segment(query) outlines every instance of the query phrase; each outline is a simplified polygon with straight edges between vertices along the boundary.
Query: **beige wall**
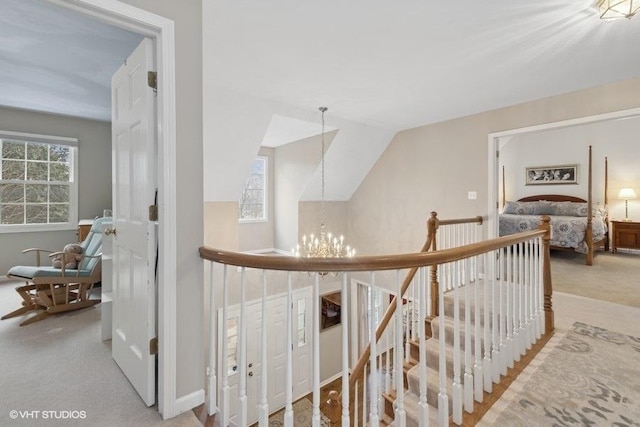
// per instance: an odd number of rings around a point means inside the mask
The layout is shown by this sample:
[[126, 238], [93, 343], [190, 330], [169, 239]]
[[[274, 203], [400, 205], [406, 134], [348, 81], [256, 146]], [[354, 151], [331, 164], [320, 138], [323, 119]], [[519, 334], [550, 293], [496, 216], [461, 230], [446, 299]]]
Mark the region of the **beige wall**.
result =
[[[0, 107], [0, 130], [57, 136], [78, 138], [78, 219], [102, 216], [103, 209], [111, 207], [111, 123], [69, 117]], [[65, 244], [77, 241], [76, 229], [64, 231], [37, 232], [0, 233], [0, 275], [4, 275], [12, 265], [31, 264], [35, 262], [33, 254], [22, 255], [21, 250], [26, 248], [37, 247], [53, 250], [61, 250]]]
[[[426, 221], [430, 211], [437, 211], [441, 217], [453, 217], [486, 215], [488, 203], [488, 134], [495, 132], [638, 107], [640, 106], [640, 77], [626, 81], [531, 102], [404, 131], [397, 135], [349, 202], [349, 237], [361, 254], [387, 253], [419, 250], [424, 242]], [[467, 191], [478, 191], [477, 201], [467, 200]]]
[[164, 248], [175, 252], [177, 263], [177, 372], [176, 381], [178, 398], [204, 388], [203, 311], [203, 264], [198, 255], [198, 249], [203, 243], [203, 169], [202, 162], [203, 144], [202, 131], [203, 127], [202, 106], [202, 0], [192, 0], [181, 2], [170, 0], [122, 0], [126, 3], [172, 20], [175, 26], [176, 131], [177, 141], [176, 154], [177, 176], [177, 215], [176, 248]]

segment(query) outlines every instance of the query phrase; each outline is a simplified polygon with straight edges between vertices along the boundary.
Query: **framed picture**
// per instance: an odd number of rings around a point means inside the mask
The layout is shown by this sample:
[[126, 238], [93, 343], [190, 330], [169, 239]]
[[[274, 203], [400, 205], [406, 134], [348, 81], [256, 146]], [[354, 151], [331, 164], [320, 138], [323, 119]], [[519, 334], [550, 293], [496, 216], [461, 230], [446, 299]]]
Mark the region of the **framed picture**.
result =
[[530, 185], [568, 184], [577, 184], [578, 168], [578, 164], [573, 165], [550, 166], [534, 167], [525, 167], [525, 184]]
[[321, 313], [320, 326], [320, 331], [327, 329], [340, 324], [341, 322], [341, 291], [331, 293], [320, 296]]

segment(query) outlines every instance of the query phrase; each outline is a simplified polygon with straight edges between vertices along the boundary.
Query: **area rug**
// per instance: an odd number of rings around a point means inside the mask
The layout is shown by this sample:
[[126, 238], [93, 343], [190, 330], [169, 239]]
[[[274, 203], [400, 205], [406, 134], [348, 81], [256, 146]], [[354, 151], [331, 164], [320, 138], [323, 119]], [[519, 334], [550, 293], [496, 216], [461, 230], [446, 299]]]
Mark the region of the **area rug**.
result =
[[[308, 399], [304, 398], [292, 404], [293, 410], [293, 426], [298, 427], [312, 427], [313, 405]], [[270, 416], [269, 421], [269, 427], [280, 427], [284, 426], [284, 409]], [[324, 427], [330, 427], [331, 425], [330, 420], [325, 415], [321, 413], [321, 420], [320, 425]]]
[[483, 426], [640, 426], [640, 338], [625, 335], [577, 322], [565, 335], [557, 333], [511, 386], [478, 424]]

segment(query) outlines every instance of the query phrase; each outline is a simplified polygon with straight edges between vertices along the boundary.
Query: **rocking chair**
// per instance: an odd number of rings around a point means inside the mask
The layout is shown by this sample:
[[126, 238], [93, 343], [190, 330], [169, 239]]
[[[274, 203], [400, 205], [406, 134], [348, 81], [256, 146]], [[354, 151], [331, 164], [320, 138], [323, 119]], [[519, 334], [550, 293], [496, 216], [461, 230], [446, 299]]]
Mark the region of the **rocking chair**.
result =
[[89, 297], [94, 285], [101, 281], [102, 224], [106, 219], [110, 222], [111, 218], [97, 218], [81, 245], [83, 249], [79, 263], [76, 269], [68, 269], [63, 265], [59, 268], [40, 265], [42, 253], [49, 253], [49, 257], [63, 254], [63, 252], [53, 252], [45, 249], [35, 248], [26, 249], [22, 253], [36, 252], [36, 266], [14, 266], [8, 271], [7, 277], [24, 280], [26, 284], [15, 289], [23, 300], [22, 307], [3, 316], [2, 320], [34, 311], [41, 311], [37, 314], [23, 321], [20, 327], [46, 318], [49, 314], [75, 310], [91, 306], [99, 303], [100, 299], [90, 299]]

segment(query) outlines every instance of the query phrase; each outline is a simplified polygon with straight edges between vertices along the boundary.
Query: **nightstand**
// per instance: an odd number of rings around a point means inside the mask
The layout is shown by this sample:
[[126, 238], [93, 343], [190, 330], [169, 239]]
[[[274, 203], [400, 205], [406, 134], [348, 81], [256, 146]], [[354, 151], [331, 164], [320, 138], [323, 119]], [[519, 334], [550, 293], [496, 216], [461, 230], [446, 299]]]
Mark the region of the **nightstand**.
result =
[[640, 250], [640, 222], [632, 221], [615, 221], [611, 221], [611, 233], [612, 253], [616, 253], [618, 248], [636, 249]]

